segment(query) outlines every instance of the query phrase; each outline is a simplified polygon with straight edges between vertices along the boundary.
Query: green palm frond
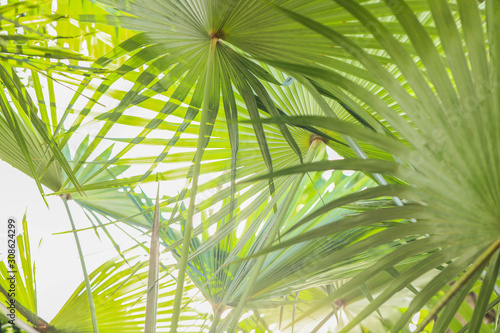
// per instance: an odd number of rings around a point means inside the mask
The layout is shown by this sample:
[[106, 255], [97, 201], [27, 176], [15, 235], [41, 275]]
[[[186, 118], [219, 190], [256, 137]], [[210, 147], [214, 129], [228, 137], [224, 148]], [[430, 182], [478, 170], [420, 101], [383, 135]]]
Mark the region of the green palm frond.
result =
[[[119, 257], [105, 263], [90, 274], [93, 296], [96, 306], [97, 318], [100, 332], [133, 332], [142, 331], [145, 324], [145, 314], [147, 283], [147, 263], [139, 258], [128, 258], [128, 263]], [[83, 282], [73, 294], [50, 324], [49, 332], [92, 332], [92, 323], [86, 307], [87, 299], [84, 291], [85, 287]], [[169, 274], [162, 272], [159, 282], [159, 296], [157, 326], [159, 331], [165, 331], [170, 325], [170, 320], [175, 290], [175, 279]], [[184, 312], [181, 319], [186, 323], [181, 326], [188, 332], [199, 332], [205, 321], [202, 315], [188, 305], [190, 298], [184, 293], [183, 304], [189, 307], [189, 311]], [[187, 292], [193, 289], [192, 284], [186, 283], [185, 290]]]
[[[378, 30], [374, 36], [383, 46], [403, 75], [407, 85], [411, 86], [415, 95], [404, 89], [388, 71], [356, 41], [345, 34], [295, 12], [280, 8], [285, 14], [340, 45], [358, 59], [365, 68], [377, 74], [381, 84], [398, 104], [406, 117], [401, 117], [391, 106], [370, 91], [362, 88], [354, 90], [356, 82], [336, 75], [333, 71], [319, 70], [303, 71], [304, 67], [289, 64], [282, 66], [350, 91], [355, 94], [389, 122], [408, 143], [408, 148], [400, 151], [384, 147], [400, 160], [390, 168], [386, 161], [370, 160], [375, 170], [379, 165], [381, 173], [390, 171], [411, 185], [406, 191], [409, 199], [420, 204], [382, 210], [380, 222], [391, 215], [390, 211], [400, 210], [406, 218], [416, 218], [416, 223], [394, 225], [397, 239], [406, 227], [421, 237], [401, 248], [413, 249], [405, 255], [414, 256], [427, 253], [424, 260], [416, 262], [412, 268], [404, 271], [343, 330], [346, 332], [409, 283], [430, 269], [440, 266], [442, 271], [417, 294], [407, 310], [391, 330], [398, 331], [438, 292], [452, 281], [457, 281], [432, 309], [427, 317], [420, 322], [418, 330], [423, 330], [432, 317], [455, 306], [450, 300], [462, 288], [475, 279], [498, 249], [498, 187], [497, 152], [492, 149], [491, 143], [498, 130], [498, 112], [493, 106], [497, 98], [493, 90], [481, 91], [472, 84], [494, 79], [484, 71], [495, 67], [496, 54], [483, 46], [467, 53], [463, 52], [464, 45], [485, 40], [485, 31], [482, 26], [483, 11], [475, 1], [460, 1], [460, 13], [454, 12], [445, 1], [436, 1], [429, 5], [439, 35], [442, 49], [449, 62], [440, 62], [440, 50], [419, 22], [417, 17], [405, 1], [387, 2], [413, 44], [421, 62], [416, 64], [415, 58], [403, 49], [383, 21], [375, 18], [367, 5], [337, 0], [340, 4], [366, 26], [371, 25]], [[360, 283], [365, 281], [392, 258], [387, 256], [359, 275], [323, 301], [325, 305]], [[474, 40], [469, 33], [463, 40], [456, 24], [457, 16], [470, 22], [475, 32]], [[476, 308], [472, 321], [478, 330], [485, 310], [485, 305]], [[483, 304], [488, 303], [493, 287], [491, 279], [483, 284]], [[338, 163], [331, 162], [315, 166], [303, 166], [303, 170], [335, 168]], [[489, 2], [485, 10], [486, 17], [492, 17], [496, 4]], [[488, 31], [490, 43], [496, 39], [489, 20]], [[366, 163], [345, 161], [353, 170]], [[391, 241], [381, 233], [372, 236], [373, 240]], [[487, 270], [496, 277], [496, 258]], [[330, 230], [345, 229], [338, 223], [332, 223]], [[355, 219], [345, 225], [346, 231], [354, 226]], [[427, 69], [428, 76], [423, 76], [423, 68]], [[351, 136], [360, 138], [359, 134], [353, 132]], [[365, 216], [375, 216], [375, 211]], [[310, 231], [312, 237], [319, 233]], [[453, 319], [450, 312], [447, 321]], [[337, 127], [324, 125], [328, 129]], [[363, 225], [370, 223], [368, 218]]]
[[[2, 311], [5, 304], [10, 305], [6, 312], [0, 312], [2, 329], [12, 325], [8, 324], [9, 320], [13, 322], [20, 328], [27, 330], [31, 327], [35, 327], [42, 330], [47, 324], [42, 318], [38, 317], [35, 272], [35, 264], [32, 257], [29, 241], [27, 214], [25, 214], [22, 221], [15, 221], [11, 223], [15, 228], [8, 229], [15, 232], [7, 235], [8, 244], [13, 246], [7, 246], [6, 249], [14, 249], [11, 253], [5, 253], [6, 261], [0, 262], [1, 279], [0, 280], [0, 296], [2, 303]], [[13, 318], [10, 309], [14, 309]], [[36, 331], [33, 329], [27, 332]], [[14, 237], [14, 233], [18, 234]]]
[[[62, 144], [53, 136], [59, 120], [55, 110], [56, 104], [54, 93], [53, 73], [61, 73], [82, 74], [91, 78], [95, 72], [77, 64], [67, 65], [60, 60], [76, 62], [91, 59], [68, 49], [52, 45], [55, 38], [45, 31], [46, 26], [57, 22], [61, 16], [40, 13], [47, 2], [18, 1], [0, 6], [0, 19], [2, 23], [2, 35], [0, 39], [0, 57], [2, 61], [0, 68], [0, 77], [2, 81], [1, 100], [2, 146], [2, 159], [34, 178], [40, 191], [43, 195], [42, 184], [54, 191], [62, 186], [61, 177], [63, 173], [69, 176], [69, 180], [78, 188], [78, 184], [68, 163], [61, 152]], [[25, 75], [32, 73], [32, 83], [38, 103], [34, 102], [28, 90]], [[46, 88], [42, 87], [40, 76], [48, 77]], [[49, 101], [45, 101], [42, 92], [48, 88]]]

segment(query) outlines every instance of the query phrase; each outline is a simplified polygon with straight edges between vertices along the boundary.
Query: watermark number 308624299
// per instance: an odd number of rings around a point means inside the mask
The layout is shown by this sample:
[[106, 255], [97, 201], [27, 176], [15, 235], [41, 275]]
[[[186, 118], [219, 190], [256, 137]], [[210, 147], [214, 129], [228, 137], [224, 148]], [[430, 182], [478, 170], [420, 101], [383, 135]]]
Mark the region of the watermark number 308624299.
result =
[[7, 262], [7, 276], [6, 278], [8, 282], [7, 299], [6, 301], [7, 305], [7, 309], [8, 313], [5, 315], [10, 319], [9, 322], [13, 327], [15, 325], [16, 313], [16, 303], [15, 299], [16, 295], [16, 277], [17, 273], [16, 258], [16, 222], [14, 218], [9, 218], [7, 222]]

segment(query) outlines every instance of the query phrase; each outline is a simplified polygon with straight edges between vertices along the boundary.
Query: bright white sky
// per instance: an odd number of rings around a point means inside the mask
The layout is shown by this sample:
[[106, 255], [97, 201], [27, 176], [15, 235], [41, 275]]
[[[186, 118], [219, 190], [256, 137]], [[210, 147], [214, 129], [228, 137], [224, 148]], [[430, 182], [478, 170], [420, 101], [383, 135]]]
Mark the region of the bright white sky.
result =
[[[4, 230], [0, 229], [1, 245], [1, 251], [3, 255], [6, 248], [5, 240], [7, 219], [13, 216], [18, 224], [18, 233], [21, 232], [21, 221], [26, 210], [31, 243], [32, 257], [36, 262], [36, 269], [38, 304], [38, 315], [48, 322], [53, 318], [78, 286], [84, 280], [77, 250], [73, 235], [69, 233], [58, 235], [53, 234], [69, 230], [71, 226], [62, 200], [58, 197], [47, 197], [49, 209], [45, 204], [37, 188], [34, 180], [4, 162], [0, 160], [0, 183], [2, 187], [0, 194], [0, 200], [2, 207], [0, 214], [0, 225]], [[79, 233], [89, 273], [110, 258], [116, 256], [116, 252], [111, 243], [103, 236], [100, 242], [92, 229]], [[90, 226], [87, 218], [80, 208], [70, 200], [70, 206], [77, 229]], [[117, 242], [129, 240], [124, 238]]]

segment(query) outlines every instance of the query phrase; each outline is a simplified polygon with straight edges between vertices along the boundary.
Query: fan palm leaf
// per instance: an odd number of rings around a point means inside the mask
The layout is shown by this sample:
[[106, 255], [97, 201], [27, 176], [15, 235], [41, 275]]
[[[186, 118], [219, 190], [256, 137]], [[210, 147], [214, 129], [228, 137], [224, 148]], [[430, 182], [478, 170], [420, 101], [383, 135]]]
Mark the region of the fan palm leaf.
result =
[[[336, 2], [352, 13], [363, 25], [375, 27], [373, 37], [383, 45], [403, 75], [407, 84], [413, 88], [414, 96], [402, 87], [384, 67], [355, 41], [344, 34], [301, 15], [281, 7], [283, 12], [315, 31], [322, 34], [351, 53], [368, 69], [377, 74], [381, 84], [398, 103], [405, 116], [401, 116], [384, 101], [365, 88], [353, 89], [356, 83], [346, 78], [341, 78], [332, 71], [311, 68], [302, 74], [347, 90], [362, 99], [390, 123], [392, 127], [407, 141], [407, 148], [392, 154], [405, 164], [394, 163], [392, 168], [386, 161], [376, 160], [368, 162], [380, 166], [380, 173], [392, 173], [409, 183], [408, 198], [419, 204], [385, 210], [400, 210], [408, 218], [415, 218], [417, 223], [395, 225], [395, 229], [414, 228], [413, 233], [422, 237], [403, 247], [414, 248], [405, 257], [427, 253], [424, 259], [402, 273], [343, 330], [348, 331], [407, 284], [430, 269], [441, 266], [442, 271], [418, 293], [405, 313], [391, 330], [398, 331], [439, 291], [453, 281], [457, 281], [432, 309], [430, 313], [419, 325], [418, 331], [423, 330], [430, 320], [442, 310], [448, 313], [445, 323], [452, 319], [453, 297], [471, 281], [475, 281], [490, 259], [490, 276], [496, 276], [496, 253], [499, 247], [497, 218], [498, 171], [495, 167], [498, 154], [492, 147], [498, 128], [498, 112], [492, 107], [497, 99], [494, 89], [482, 90], [473, 85], [488, 82], [493, 88], [495, 75], [487, 75], [487, 67], [493, 72], [497, 55], [482, 42], [482, 47], [463, 53], [464, 45], [476, 44], [485, 40], [487, 30], [489, 43], [496, 41], [496, 31], [492, 30], [492, 20], [497, 4], [489, 1], [484, 9], [474, 1], [460, 1], [460, 13], [454, 12], [445, 1], [432, 2], [429, 6], [440, 37], [440, 44], [448, 62], [440, 62], [440, 51], [422, 26], [406, 1], [387, 2], [414, 46], [420, 58], [418, 63], [401, 46], [382, 21], [377, 19], [364, 4], [340, 0]], [[394, 255], [388, 255], [345, 285], [325, 299], [322, 304], [327, 304], [363, 281], [390, 262], [397, 262]], [[474, 39], [469, 32], [463, 40], [455, 19], [457, 15], [470, 23], [475, 32]], [[481, 304], [486, 304], [491, 297], [494, 277], [483, 283]], [[475, 308], [472, 321], [477, 332], [486, 306]], [[300, 167], [304, 169], [325, 170], [323, 166], [330, 164], [329, 168], [344, 167], [338, 163], [332, 162]], [[347, 230], [356, 225], [353, 221], [349, 223], [332, 223], [330, 230]], [[345, 161], [355, 170], [369, 161]], [[372, 236], [373, 240], [390, 241], [381, 233]], [[288, 64], [280, 67], [296, 71], [300, 70], [299, 66]], [[314, 120], [303, 119], [300, 124], [319, 124]], [[483, 26], [482, 15], [489, 19], [486, 31]], [[323, 229], [308, 232], [314, 237]], [[427, 69], [425, 77], [421, 68]], [[360, 222], [370, 224], [368, 219]], [[325, 128], [334, 130], [335, 126]]]

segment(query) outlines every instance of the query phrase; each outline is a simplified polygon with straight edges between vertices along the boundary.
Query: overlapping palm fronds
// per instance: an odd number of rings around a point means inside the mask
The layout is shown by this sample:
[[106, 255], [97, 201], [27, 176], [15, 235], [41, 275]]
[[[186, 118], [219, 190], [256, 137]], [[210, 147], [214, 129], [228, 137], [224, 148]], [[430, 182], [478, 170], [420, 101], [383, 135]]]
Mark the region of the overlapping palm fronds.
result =
[[[443, 1], [430, 2], [429, 6], [440, 40], [430, 38], [407, 1], [387, 1], [386, 6], [391, 9], [418, 53], [418, 59], [409, 54], [393, 35], [389, 27], [375, 16], [367, 5], [339, 0], [335, 1], [355, 16], [357, 21], [373, 28], [373, 36], [385, 49], [401, 72], [405, 83], [411, 90], [405, 89], [397, 78], [355, 40], [343, 33], [302, 15], [280, 7], [283, 13], [326, 37], [353, 55], [365, 68], [377, 75], [380, 84], [398, 105], [397, 107], [349, 79], [338, 75], [334, 71], [310, 67], [306, 74], [305, 68], [285, 63], [281, 68], [297, 70], [328, 85], [347, 90], [363, 101], [389, 123], [408, 144], [402, 145], [380, 134], [360, 132], [352, 135], [392, 153], [397, 159], [398, 163], [381, 160], [351, 160], [344, 165], [353, 168], [395, 175], [410, 185], [395, 187], [391, 195], [409, 199], [416, 204], [381, 210], [379, 222], [394, 214], [410, 219], [410, 223], [403, 223], [390, 229], [396, 237], [387, 236], [382, 232], [371, 237], [373, 242], [389, 242], [393, 239], [399, 239], [406, 232], [419, 237], [376, 263], [321, 302], [325, 306], [340, 296], [401, 259], [423, 255], [412, 267], [400, 273], [390, 285], [345, 328], [345, 333], [409, 283], [431, 269], [438, 267], [442, 271], [417, 293], [411, 304], [392, 329], [395, 333], [403, 328], [414, 314], [436, 297], [437, 301], [427, 316], [421, 319], [417, 331], [424, 330], [434, 316], [439, 317], [433, 330], [440, 333], [447, 328], [459, 306], [487, 266], [477, 305], [472, 316], [469, 331], [478, 331], [489, 302], [494, 299], [493, 289], [497, 280], [499, 239], [498, 228], [498, 172], [497, 168], [498, 150], [492, 145], [498, 132], [496, 69], [497, 64], [495, 19], [498, 3], [491, 1], [484, 6], [474, 1], [458, 1], [456, 8]], [[342, 124], [323, 118], [303, 117], [292, 122], [342, 131]], [[320, 170], [338, 167], [335, 162], [302, 167]], [[350, 230], [353, 224], [343, 226], [337, 222], [330, 225], [333, 230]], [[462, 35], [456, 20], [470, 29]], [[375, 221], [368, 218], [360, 222], [367, 227]], [[435, 296], [441, 290], [448, 290], [442, 297]], [[445, 55], [447, 62], [441, 62], [441, 54]], [[376, 216], [375, 212], [368, 212], [368, 216]]]
[[[32, 45], [36, 35], [5, 40], [4, 93], [1, 157], [66, 199], [70, 197], [98, 220], [99, 227], [113, 239], [101, 217], [124, 222], [148, 233], [153, 223], [153, 202], [140, 188], [142, 183], [160, 181], [167, 186], [183, 180], [186, 185], [175, 194], [160, 198], [160, 240], [163, 251], [171, 253], [178, 264], [163, 271], [177, 270], [178, 280], [163, 282], [170, 301], [158, 304], [173, 317], [167, 321], [172, 333], [183, 324], [184, 287], [192, 282], [213, 308], [209, 331], [266, 330], [272, 322], [275, 329], [316, 331], [334, 321], [343, 332], [359, 329], [405, 331], [412, 319], [418, 330], [487, 332], [493, 324], [482, 324], [484, 315], [499, 301], [497, 282], [499, 259], [499, 153], [496, 145], [500, 128], [498, 70], [500, 5], [494, 0], [425, 1], [421, 0], [352, 1], [178, 0], [158, 1], [104, 0], [99, 4], [84, 4], [80, 16], [75, 11], [56, 31], [69, 24], [80, 32], [88, 28], [87, 48], [98, 34], [115, 47], [95, 46], [89, 54], [100, 56], [92, 68], [103, 68], [103, 80], [91, 82], [90, 74], [75, 65], [35, 68], [47, 58], [47, 48]], [[40, 101], [37, 109], [12, 66], [30, 68], [37, 99], [44, 101], [39, 70], [73, 70], [85, 76], [64, 114]], [[112, 271], [108, 284], [91, 280], [96, 299], [123, 282], [119, 271]], [[74, 155], [68, 152], [68, 145], [90, 123], [100, 126], [97, 135], [83, 139]], [[67, 326], [73, 307], [85, 301], [81, 288], [57, 320], [60, 329]], [[402, 315], [392, 317], [384, 311], [401, 297]], [[54, 58], [86, 59], [70, 51], [57, 48]], [[361, 170], [350, 178], [337, 171], [326, 181], [321, 173], [331, 170]], [[117, 105], [102, 111], [95, 107], [112, 98]], [[327, 160], [324, 145], [333, 149], [340, 158]], [[12, 22], [15, 37], [19, 24], [29, 22], [22, 16]], [[22, 1], [13, 5], [20, 13], [31, 6]], [[86, 99], [82, 110], [73, 110], [78, 98]], [[130, 272], [126, 286], [143, 274]], [[472, 307], [467, 301], [474, 290], [478, 297]], [[138, 134], [116, 135], [119, 127]], [[107, 308], [98, 305], [95, 313], [101, 317]], [[15, 52], [10, 43], [28, 45]], [[129, 321], [123, 321], [123, 329], [134, 331]], [[379, 316], [381, 325], [368, 327]], [[130, 307], [139, 316], [145, 309]], [[124, 272], [126, 255], [120, 251]], [[100, 318], [99, 326], [113, 323]], [[120, 86], [124, 81], [131, 85], [130, 90]], [[82, 51], [76, 41], [71, 50]], [[66, 119], [75, 112], [70, 127]], [[116, 263], [103, 265], [103, 272]], [[125, 291], [117, 288], [117, 299]], [[60, 17], [46, 16], [52, 22]]]
[[[2, 144], [0, 150], [2, 159], [35, 179], [41, 193], [43, 194], [42, 184], [53, 191], [60, 189], [61, 174], [66, 174], [75, 186], [79, 186], [69, 165], [61, 151], [62, 147], [54, 135], [57, 131], [60, 119], [56, 112], [56, 102], [54, 92], [54, 79], [53, 74], [60, 73], [82, 74], [90, 77], [94, 74], [87, 68], [63, 62], [62, 60], [74, 62], [90, 59], [76, 52], [55, 45], [54, 38], [46, 32], [46, 25], [54, 24], [61, 19], [60, 15], [40, 13], [44, 6], [51, 5], [46, 2], [16, 1], [0, 6], [0, 15], [2, 30], [0, 38], [0, 77], [2, 82], [1, 97], [1, 115], [0, 120]], [[27, 86], [33, 86], [38, 102], [33, 102], [33, 96], [28, 91]], [[42, 88], [41, 79], [46, 82], [46, 89]], [[45, 98], [44, 91], [49, 97]]]

